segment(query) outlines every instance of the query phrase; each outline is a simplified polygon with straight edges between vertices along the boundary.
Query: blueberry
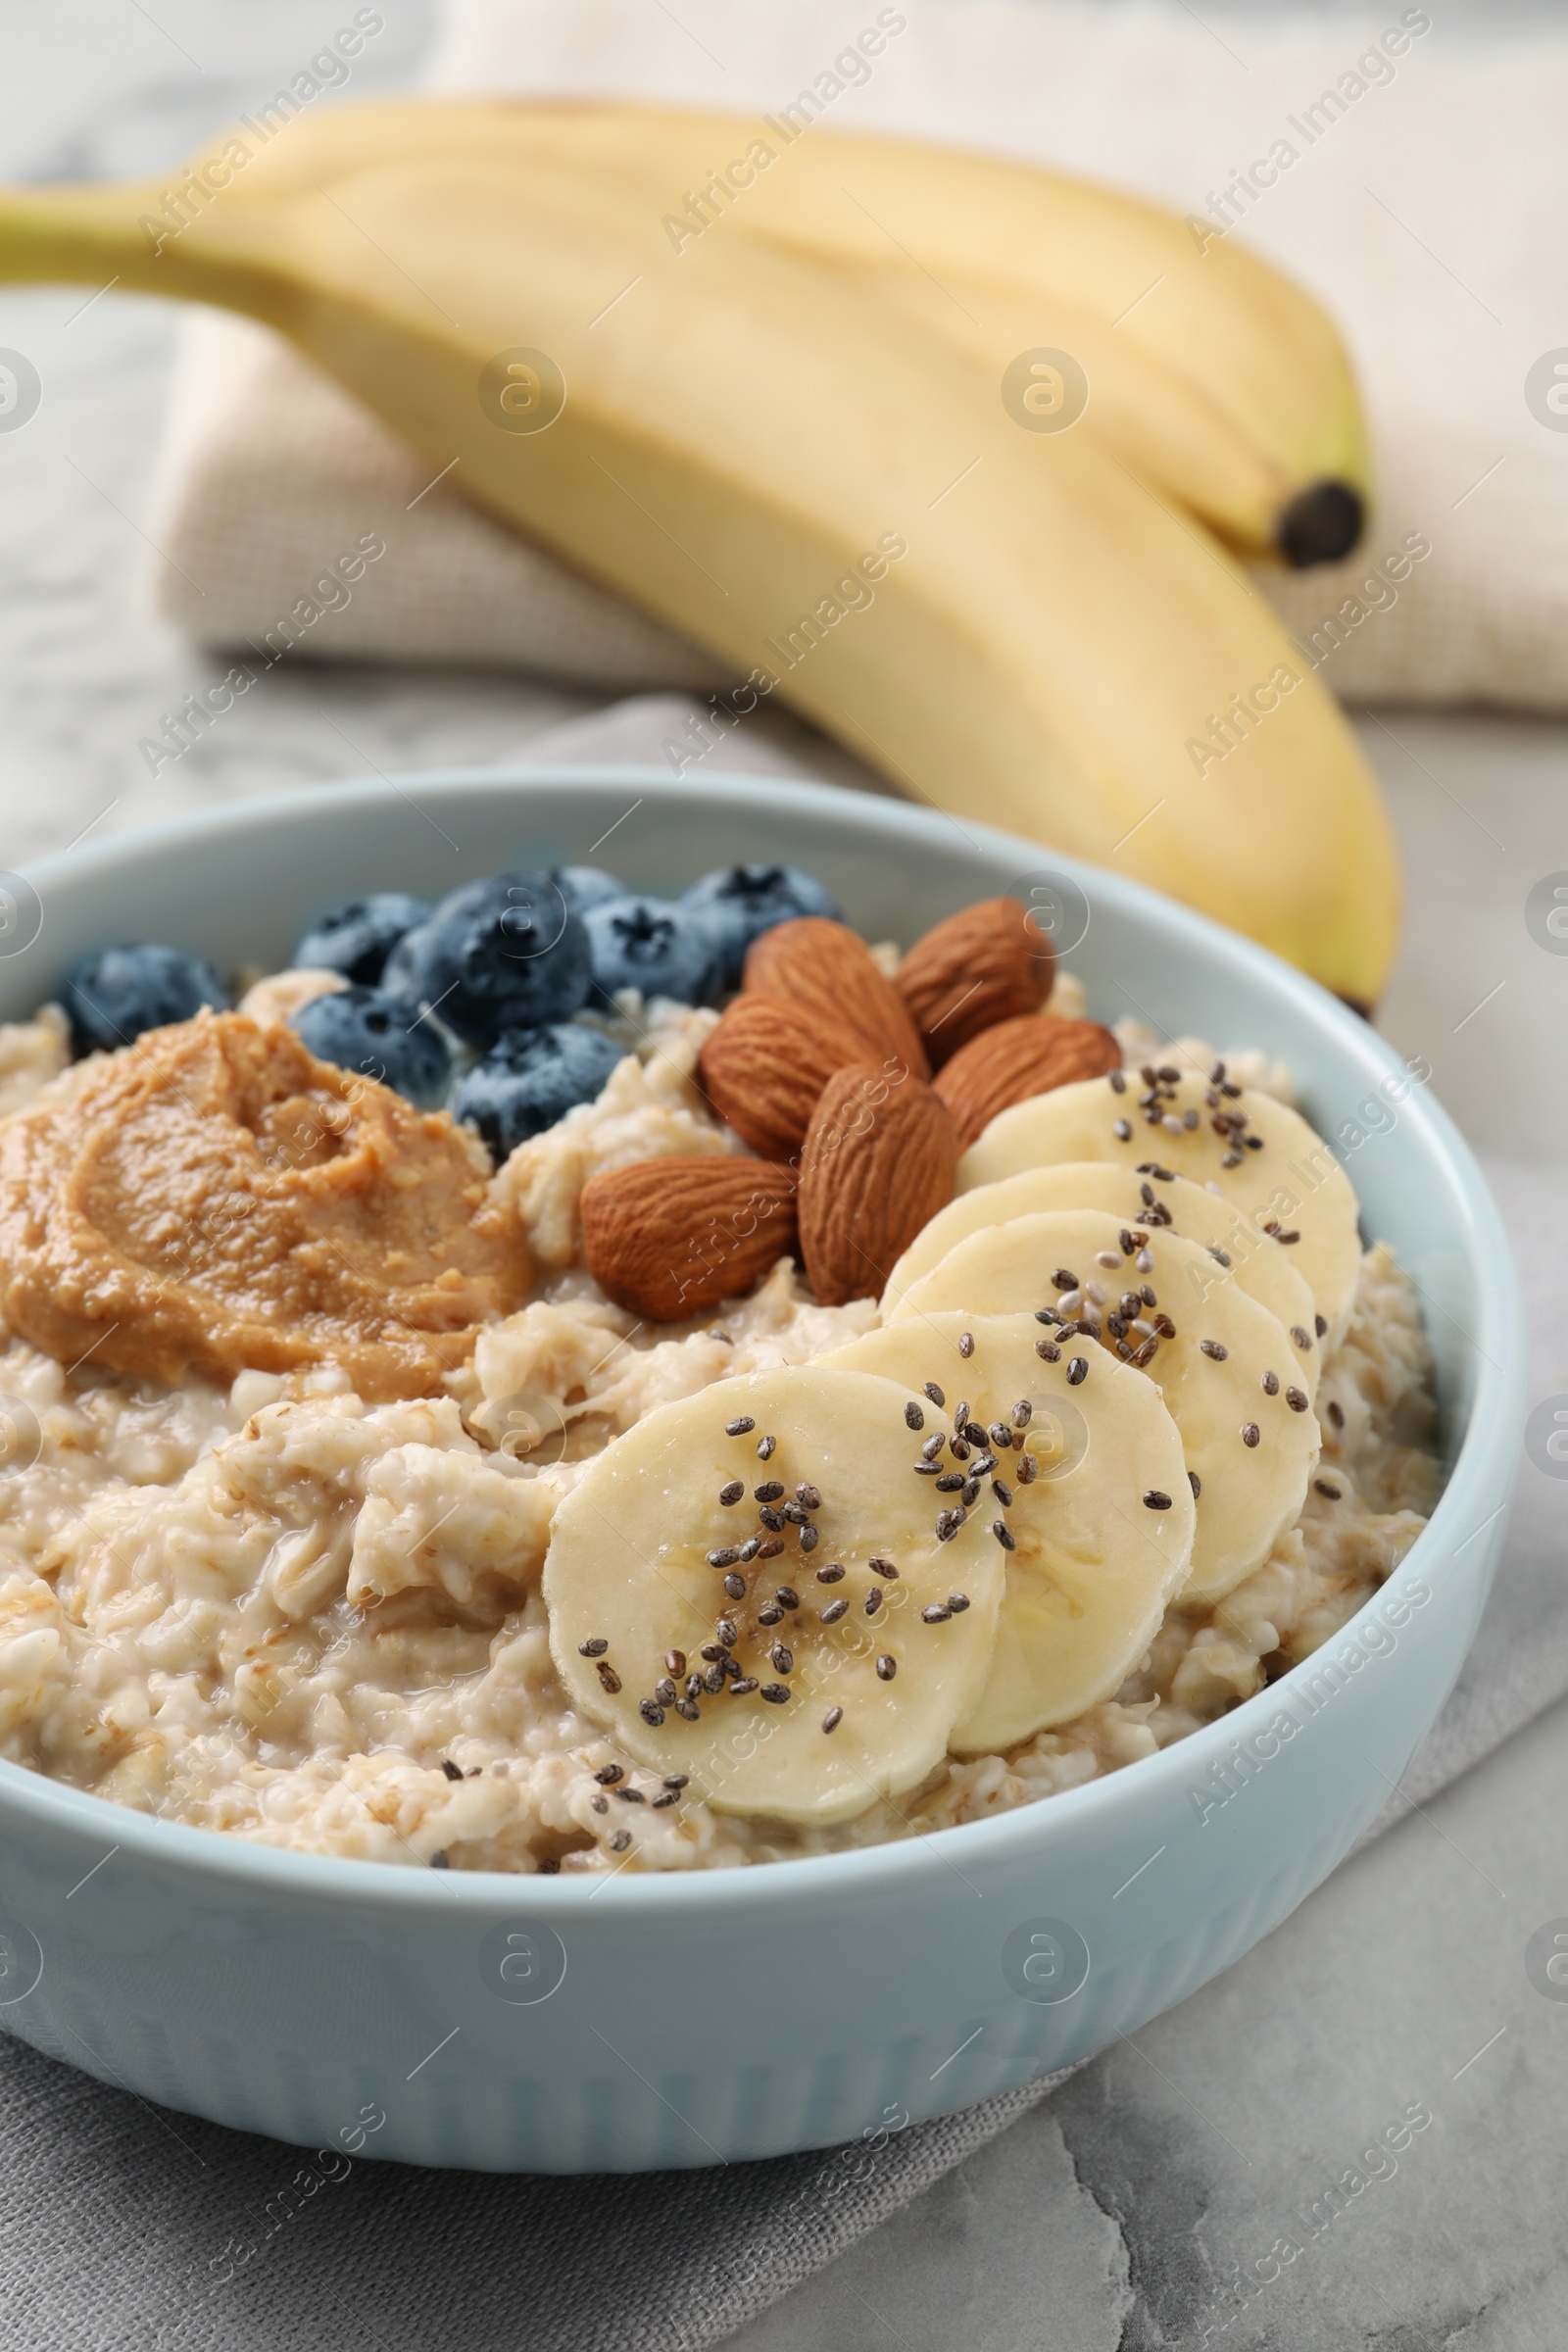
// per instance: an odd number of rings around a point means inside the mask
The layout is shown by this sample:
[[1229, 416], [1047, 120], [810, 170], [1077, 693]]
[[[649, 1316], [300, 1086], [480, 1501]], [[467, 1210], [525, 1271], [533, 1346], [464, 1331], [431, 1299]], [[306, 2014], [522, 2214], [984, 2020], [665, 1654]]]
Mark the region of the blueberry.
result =
[[610, 899], [627, 895], [625, 882], [606, 870], [584, 865], [565, 865], [550, 868], [543, 879], [559, 888], [570, 906], [580, 913], [586, 913], [589, 908]]
[[99, 950], [79, 959], [66, 980], [63, 993], [76, 1052], [111, 1051], [127, 1045], [146, 1030], [190, 1019], [205, 1006], [221, 1011], [233, 1002], [207, 961], [178, 949], [155, 942]]
[[690, 907], [658, 899], [628, 895], [592, 906], [585, 919], [591, 944], [595, 1000], [608, 1004], [617, 990], [635, 986], [647, 997], [661, 996], [688, 1003], [699, 1003], [710, 993], [716, 979], [715, 944], [708, 922]]
[[403, 894], [385, 893], [340, 903], [318, 917], [302, 937], [292, 957], [296, 967], [331, 969], [354, 983], [372, 987], [380, 981], [389, 955], [407, 933], [427, 920], [432, 910], [428, 903]]
[[460, 887], [439, 903], [428, 920], [405, 936], [388, 959], [382, 981], [387, 992], [436, 1009], [441, 1020], [471, 1046], [486, 1048], [505, 1030], [541, 1026], [564, 1018], [587, 1003], [591, 980], [589, 941], [582, 917], [566, 905], [560, 891], [542, 875], [502, 875]]
[[841, 920], [841, 909], [825, 887], [803, 869], [780, 865], [738, 864], [703, 876], [683, 893], [679, 904], [700, 913], [709, 924], [720, 958], [720, 984], [725, 987], [738, 986], [746, 950], [757, 936], [779, 922], [805, 916], [822, 916]]
[[575, 1022], [505, 1033], [464, 1078], [453, 1105], [455, 1119], [474, 1123], [499, 1165], [520, 1142], [550, 1127], [574, 1104], [596, 1099], [624, 1053], [599, 1030]]
[[352, 985], [348, 989], [320, 996], [300, 1008], [289, 1024], [318, 1058], [382, 1082], [422, 1107], [433, 1108], [442, 1101], [451, 1075], [450, 1052], [431, 1021], [417, 1019], [407, 1003], [368, 986]]

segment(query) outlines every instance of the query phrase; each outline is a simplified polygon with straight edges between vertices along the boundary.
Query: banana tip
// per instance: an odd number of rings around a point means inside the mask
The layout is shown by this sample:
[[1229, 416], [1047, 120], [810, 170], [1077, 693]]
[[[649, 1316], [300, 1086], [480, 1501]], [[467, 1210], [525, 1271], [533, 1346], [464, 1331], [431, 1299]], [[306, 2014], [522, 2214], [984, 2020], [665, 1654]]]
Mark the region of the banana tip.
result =
[[1349, 554], [1360, 540], [1366, 511], [1361, 495], [1348, 483], [1331, 478], [1313, 482], [1292, 499], [1281, 513], [1276, 529], [1276, 543], [1280, 554], [1293, 568], [1301, 568], [1338, 560]]

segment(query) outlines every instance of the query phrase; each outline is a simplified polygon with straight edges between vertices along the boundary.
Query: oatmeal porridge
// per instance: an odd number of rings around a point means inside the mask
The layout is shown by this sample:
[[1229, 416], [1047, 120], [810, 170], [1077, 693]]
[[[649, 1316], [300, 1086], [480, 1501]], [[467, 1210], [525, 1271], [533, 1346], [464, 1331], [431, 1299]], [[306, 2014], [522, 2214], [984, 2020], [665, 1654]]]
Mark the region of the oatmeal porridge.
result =
[[[1042, 942], [992, 954], [981, 922], [955, 967], [990, 1006], [947, 1038], [942, 956], [862, 946], [807, 877], [743, 937], [710, 914], [636, 956], [662, 903], [600, 891], [572, 868], [553, 878], [584, 946], [577, 976], [496, 966], [499, 1014], [470, 954], [439, 1018], [451, 949], [430, 910], [360, 921], [303, 943], [295, 971], [255, 977], [237, 1012], [218, 985], [150, 1025], [95, 972], [63, 1013], [0, 1029], [0, 1754], [154, 1816], [297, 1849], [444, 1868], [566, 1874], [733, 1866], [903, 1838], [1046, 1797], [1152, 1754], [1281, 1677], [1360, 1609], [1415, 1541], [1439, 1490], [1431, 1359], [1414, 1289], [1385, 1247], [1361, 1250], [1346, 1176], [1292, 1107], [1290, 1074], [1261, 1054], [1099, 1028]], [[428, 1066], [357, 1052], [398, 988], [439, 1041]], [[790, 940], [806, 934], [825, 998], [791, 975]]]

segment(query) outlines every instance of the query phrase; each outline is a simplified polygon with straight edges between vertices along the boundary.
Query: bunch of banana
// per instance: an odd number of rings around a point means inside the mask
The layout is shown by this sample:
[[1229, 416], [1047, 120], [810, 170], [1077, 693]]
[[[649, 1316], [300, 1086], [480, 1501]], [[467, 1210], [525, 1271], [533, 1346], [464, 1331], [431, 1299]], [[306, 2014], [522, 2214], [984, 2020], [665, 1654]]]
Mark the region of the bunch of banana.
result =
[[[0, 197], [0, 276], [119, 285], [239, 309], [285, 332], [477, 500], [733, 664], [753, 695], [774, 691], [918, 796], [1146, 879], [1265, 942], [1349, 999], [1375, 999], [1393, 953], [1399, 896], [1392, 834], [1354, 738], [1227, 548], [1340, 554], [1357, 528], [1363, 468], [1353, 388], [1332, 328], [1298, 290], [1226, 244], [1200, 255], [1180, 223], [1147, 206], [1013, 166], [823, 132], [786, 145], [778, 125], [622, 109], [434, 102], [377, 105], [300, 120], [267, 141], [251, 122], [207, 151], [177, 186], [18, 190]], [[1039, 431], [1072, 382], [1041, 350], [1087, 355], [1084, 429]], [[725, 162], [768, 146], [749, 184]]]

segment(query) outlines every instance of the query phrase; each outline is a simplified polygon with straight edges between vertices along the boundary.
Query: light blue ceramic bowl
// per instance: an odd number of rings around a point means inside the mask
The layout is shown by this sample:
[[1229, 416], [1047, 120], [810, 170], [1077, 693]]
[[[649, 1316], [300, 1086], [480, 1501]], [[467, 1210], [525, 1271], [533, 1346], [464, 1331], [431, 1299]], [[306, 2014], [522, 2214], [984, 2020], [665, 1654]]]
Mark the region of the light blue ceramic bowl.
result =
[[1092, 917], [1068, 957], [1102, 1019], [1136, 1010], [1167, 1031], [1266, 1046], [1290, 1064], [1320, 1131], [1378, 1128], [1348, 1158], [1369, 1235], [1389, 1238], [1423, 1289], [1439, 1362], [1449, 1483], [1430, 1526], [1375, 1602], [1306, 1667], [1161, 1755], [1029, 1809], [870, 1851], [725, 1873], [587, 1883], [430, 1872], [278, 1852], [147, 1818], [0, 1764], [0, 2022], [40, 2048], [171, 2106], [285, 2140], [447, 2166], [575, 2172], [698, 2165], [846, 2141], [1003, 2091], [1132, 2032], [1245, 1953], [1328, 1873], [1387, 1798], [1453, 1681], [1479, 1615], [1500, 1538], [1525, 1392], [1522, 1313], [1505, 1239], [1476, 1165], [1450, 1121], [1367, 1027], [1290, 967], [1169, 902], [999, 833], [888, 801], [797, 784], [581, 770], [421, 776], [237, 807], [73, 852], [34, 869], [42, 932], [0, 961], [0, 1017], [28, 1013], [84, 948], [128, 937], [166, 938], [207, 953], [221, 968], [283, 963], [306, 916], [366, 888], [433, 892], [501, 866], [588, 858], [593, 844], [642, 887], [673, 890], [719, 861], [789, 858], [820, 872], [865, 934], [906, 942], [956, 906], [1052, 869]]

